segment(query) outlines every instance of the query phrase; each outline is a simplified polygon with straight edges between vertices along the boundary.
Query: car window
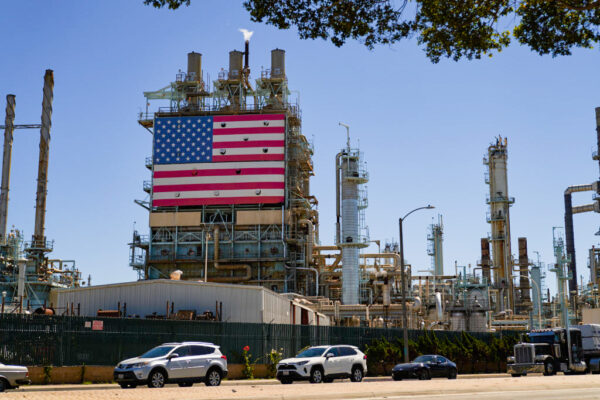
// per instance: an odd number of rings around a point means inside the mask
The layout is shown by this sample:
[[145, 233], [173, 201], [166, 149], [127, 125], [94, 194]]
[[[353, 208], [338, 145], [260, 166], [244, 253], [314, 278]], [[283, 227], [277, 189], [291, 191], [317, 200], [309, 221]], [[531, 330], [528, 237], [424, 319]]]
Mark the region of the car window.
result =
[[154, 348], [140, 356], [140, 358], [151, 358], [162, 357], [168, 354], [174, 347], [175, 346], [159, 346]]
[[445, 358], [441, 356], [437, 356], [437, 360], [440, 362], [444, 363], [447, 362], [447, 358], [446, 360]]
[[333, 354], [334, 357], [336, 357], [340, 356], [340, 353], [339, 348], [335, 347], [331, 347], [326, 353], [327, 354]]
[[175, 349], [174, 353], [176, 353], [180, 356], [178, 357], [184, 357], [192, 355], [191, 352], [191, 346], [182, 346], [176, 349]]
[[314, 347], [303, 351], [299, 353], [296, 357], [297, 358], [305, 358], [318, 357], [322, 356], [325, 350], [325, 348], [321, 347]]
[[353, 348], [349, 347], [341, 347], [339, 348], [340, 356], [350, 356], [355, 355], [357, 354], [355, 350]]
[[432, 362], [434, 357], [429, 355], [423, 355], [425, 356], [420, 356], [415, 359], [414, 362], [419, 363], [430, 363]]
[[214, 348], [206, 346], [202, 346], [194, 345], [195, 346], [191, 346], [191, 355], [198, 356], [202, 355], [206, 355], [214, 353]]

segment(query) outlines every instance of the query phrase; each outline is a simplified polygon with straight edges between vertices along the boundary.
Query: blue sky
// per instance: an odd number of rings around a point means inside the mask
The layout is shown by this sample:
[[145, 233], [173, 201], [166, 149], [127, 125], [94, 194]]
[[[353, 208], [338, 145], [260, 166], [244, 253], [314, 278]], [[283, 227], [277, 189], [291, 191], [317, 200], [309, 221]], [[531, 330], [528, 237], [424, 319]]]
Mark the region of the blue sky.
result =
[[[430, 203], [438, 209], [414, 214], [405, 223], [405, 256], [417, 271], [431, 266], [426, 251], [427, 228], [439, 211], [445, 219], [445, 273], [453, 272], [455, 259], [459, 265], [474, 264], [479, 260], [479, 239], [487, 234], [483, 154], [496, 135], [508, 136], [510, 195], [517, 199], [512, 209], [513, 254], [517, 252], [517, 237], [527, 236], [531, 259], [539, 250], [543, 262], [552, 262], [552, 226], [563, 226], [563, 191], [568, 185], [590, 183], [598, 178], [598, 165], [590, 159], [595, 143], [594, 107], [600, 106], [599, 50], [576, 50], [571, 57], [555, 58], [537, 56], [517, 44], [488, 60], [430, 63], [414, 41], [369, 50], [352, 41], [340, 49], [324, 41], [300, 41], [293, 30], [283, 31], [251, 22], [240, 1], [193, 0], [193, 6], [175, 11], [158, 10], [142, 5], [142, 0], [89, 2], [41, 0], [4, 3], [0, 16], [0, 48], [4, 58], [0, 64], [0, 105], [3, 113], [6, 93], [17, 94], [16, 123], [39, 123], [44, 69], [55, 70], [55, 85], [47, 212], [47, 238], [56, 239], [54, 257], [77, 260], [78, 265], [96, 284], [132, 280], [137, 277], [128, 266], [128, 247], [134, 221], [143, 233], [147, 230], [147, 213], [132, 201], [145, 198], [141, 183], [150, 177], [143, 160], [151, 154], [151, 136], [137, 124], [137, 114], [144, 106], [143, 91], [159, 89], [174, 79], [178, 69], [185, 69], [187, 51], [202, 52], [204, 71], [215, 79], [220, 68], [227, 65], [228, 51], [244, 46], [238, 28], [253, 29], [250, 64], [255, 78], [262, 67], [269, 68], [271, 48], [285, 48], [290, 89], [300, 91], [304, 133], [315, 144], [313, 191], [319, 200], [322, 244], [331, 244], [334, 234], [334, 155], [345, 143], [345, 130], [337, 125], [340, 120], [350, 125], [353, 144], [359, 141], [370, 171], [368, 222], [372, 239], [397, 239], [397, 217], [416, 207]], [[8, 224], [22, 229], [29, 240], [33, 227], [39, 134], [37, 130], [20, 130], [15, 135]], [[595, 234], [600, 224], [597, 214], [575, 215], [576, 250], [579, 273], [587, 277], [587, 248], [599, 242]], [[591, 193], [574, 194], [574, 205], [591, 203]]]

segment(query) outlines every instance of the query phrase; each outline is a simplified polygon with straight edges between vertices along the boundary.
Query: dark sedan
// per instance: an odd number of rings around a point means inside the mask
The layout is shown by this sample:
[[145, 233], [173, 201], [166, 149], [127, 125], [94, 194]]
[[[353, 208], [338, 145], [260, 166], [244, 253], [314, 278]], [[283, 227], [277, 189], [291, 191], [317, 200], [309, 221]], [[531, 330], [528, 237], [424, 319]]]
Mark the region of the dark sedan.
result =
[[422, 380], [427, 380], [432, 378], [441, 377], [452, 379], [456, 379], [457, 375], [457, 368], [455, 363], [442, 356], [436, 355], [423, 355], [416, 358], [413, 362], [400, 364], [396, 365], [392, 371], [392, 378], [395, 380], [410, 379], [414, 378]]

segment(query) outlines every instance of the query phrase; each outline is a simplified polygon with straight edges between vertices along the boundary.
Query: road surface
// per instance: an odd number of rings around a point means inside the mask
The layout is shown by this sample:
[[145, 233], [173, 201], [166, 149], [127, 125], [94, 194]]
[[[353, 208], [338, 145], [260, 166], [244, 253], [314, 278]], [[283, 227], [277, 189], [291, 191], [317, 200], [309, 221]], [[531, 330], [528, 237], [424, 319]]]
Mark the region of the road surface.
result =
[[559, 375], [551, 377], [533, 376], [514, 378], [504, 375], [477, 378], [461, 376], [456, 380], [438, 379], [427, 381], [402, 381], [396, 382], [389, 379], [370, 379], [361, 383], [352, 383], [347, 380], [326, 384], [295, 383], [291, 385], [280, 385], [273, 381], [265, 381], [225, 382], [221, 387], [207, 387], [202, 384], [197, 384], [190, 388], [183, 388], [173, 385], [160, 389], [151, 389], [143, 387], [124, 390], [115, 385], [65, 385], [25, 387], [16, 391], [10, 391], [2, 395], [2, 399], [39, 400], [131, 400], [135, 399], [150, 400], [193, 400], [200, 399], [229, 400], [252, 399], [285, 400], [332, 399], [379, 400], [434, 399], [455, 400], [468, 399], [489, 400], [512, 399], [525, 400], [542, 399], [546, 400], [563, 399], [575, 399], [579, 400], [600, 399], [600, 375], [565, 376]]

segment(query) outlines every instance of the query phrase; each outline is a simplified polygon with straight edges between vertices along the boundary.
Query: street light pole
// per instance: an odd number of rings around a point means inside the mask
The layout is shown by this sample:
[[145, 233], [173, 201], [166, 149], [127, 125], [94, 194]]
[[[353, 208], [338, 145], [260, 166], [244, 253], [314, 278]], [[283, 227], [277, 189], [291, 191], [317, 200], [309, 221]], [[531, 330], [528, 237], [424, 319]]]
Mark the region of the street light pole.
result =
[[416, 211], [423, 209], [433, 209], [435, 206], [427, 205], [428, 206], [416, 208], [408, 213], [403, 217], [399, 218], [399, 234], [400, 256], [401, 274], [402, 296], [403, 324], [403, 348], [404, 362], [407, 363], [409, 362], [408, 346], [408, 321], [406, 299], [406, 279], [404, 259], [403, 238], [403, 221], [411, 214]]

